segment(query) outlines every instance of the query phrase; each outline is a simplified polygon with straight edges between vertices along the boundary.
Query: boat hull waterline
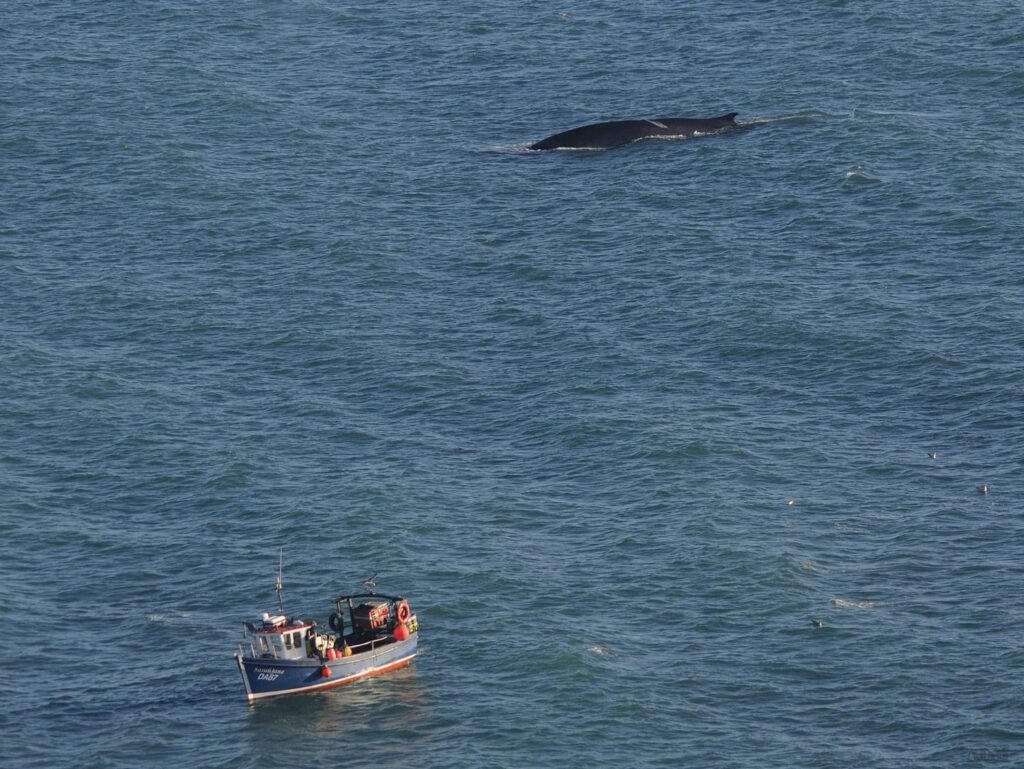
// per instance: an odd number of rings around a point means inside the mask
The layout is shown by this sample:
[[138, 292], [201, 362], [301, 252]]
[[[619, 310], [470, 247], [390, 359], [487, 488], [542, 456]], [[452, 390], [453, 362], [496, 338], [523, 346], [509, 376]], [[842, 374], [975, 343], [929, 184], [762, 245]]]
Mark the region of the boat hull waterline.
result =
[[[245, 687], [248, 702], [278, 696], [313, 692], [341, 686], [365, 678], [382, 674], [408, 665], [416, 655], [418, 634], [413, 634], [410, 638], [383, 646], [372, 651], [321, 663], [315, 659], [289, 660], [245, 657], [236, 652], [235, 656]], [[330, 671], [330, 677], [322, 675], [325, 668]]]

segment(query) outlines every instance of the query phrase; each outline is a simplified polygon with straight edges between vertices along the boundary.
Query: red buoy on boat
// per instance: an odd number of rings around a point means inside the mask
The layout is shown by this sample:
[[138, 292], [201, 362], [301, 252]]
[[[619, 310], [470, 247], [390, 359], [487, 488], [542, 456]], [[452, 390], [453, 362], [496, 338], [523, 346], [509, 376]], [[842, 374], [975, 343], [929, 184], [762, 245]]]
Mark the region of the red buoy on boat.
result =
[[397, 641], [402, 641], [406, 640], [409, 636], [409, 632], [404, 624], [398, 624], [395, 629], [394, 636]]
[[322, 678], [326, 678], [331, 676], [331, 671], [328, 666], [324, 665], [320, 671]]

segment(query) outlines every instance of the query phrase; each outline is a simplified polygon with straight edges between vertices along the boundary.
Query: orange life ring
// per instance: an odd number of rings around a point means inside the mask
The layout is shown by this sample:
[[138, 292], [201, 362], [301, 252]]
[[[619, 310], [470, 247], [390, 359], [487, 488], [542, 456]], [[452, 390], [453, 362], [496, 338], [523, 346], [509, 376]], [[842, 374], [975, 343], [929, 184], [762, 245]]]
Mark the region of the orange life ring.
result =
[[411, 611], [408, 603], [404, 599], [398, 604], [397, 611], [397, 618], [400, 624], [405, 624], [411, 616]]

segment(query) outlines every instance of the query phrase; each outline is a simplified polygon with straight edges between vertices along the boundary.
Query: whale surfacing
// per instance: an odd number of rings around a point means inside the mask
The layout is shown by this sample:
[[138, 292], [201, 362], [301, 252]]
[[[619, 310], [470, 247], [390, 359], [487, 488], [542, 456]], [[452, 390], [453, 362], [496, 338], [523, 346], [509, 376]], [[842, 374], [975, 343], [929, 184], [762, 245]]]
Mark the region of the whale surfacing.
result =
[[529, 146], [530, 150], [576, 149], [608, 149], [643, 139], [661, 137], [683, 137], [724, 132], [738, 128], [735, 118], [738, 113], [734, 112], [715, 118], [699, 118], [665, 117], [650, 119], [611, 121], [582, 126], [553, 135]]

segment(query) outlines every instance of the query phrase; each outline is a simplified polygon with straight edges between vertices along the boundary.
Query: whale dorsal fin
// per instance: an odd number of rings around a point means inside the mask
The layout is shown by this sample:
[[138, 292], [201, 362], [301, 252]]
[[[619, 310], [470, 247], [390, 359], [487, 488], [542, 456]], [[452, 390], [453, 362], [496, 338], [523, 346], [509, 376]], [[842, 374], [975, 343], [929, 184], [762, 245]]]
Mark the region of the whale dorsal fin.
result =
[[734, 122], [738, 112], [733, 112], [724, 115], [719, 119], [725, 120], [730, 122]]

